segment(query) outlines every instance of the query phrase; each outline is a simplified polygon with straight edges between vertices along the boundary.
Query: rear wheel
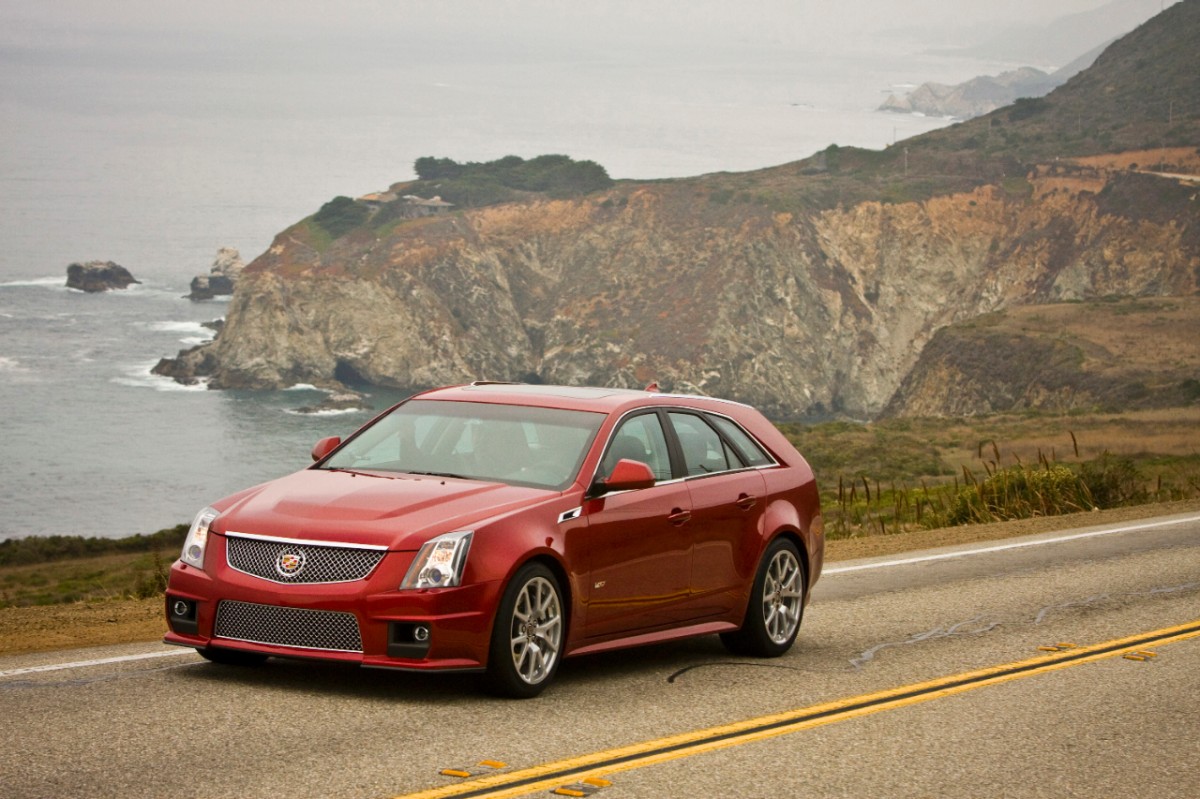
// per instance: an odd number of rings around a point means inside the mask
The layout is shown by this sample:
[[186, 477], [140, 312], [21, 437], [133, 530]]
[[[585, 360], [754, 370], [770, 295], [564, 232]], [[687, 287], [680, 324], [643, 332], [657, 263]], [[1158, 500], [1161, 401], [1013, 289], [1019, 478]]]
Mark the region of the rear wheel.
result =
[[211, 662], [223, 665], [240, 666], [257, 666], [263, 664], [268, 659], [268, 655], [209, 646], [209, 647], [197, 650], [200, 655]]
[[795, 544], [787, 538], [777, 538], [768, 548], [760, 564], [742, 627], [738, 631], [721, 634], [722, 643], [732, 652], [760, 657], [778, 657], [787, 652], [793, 644], [801, 624], [806, 583], [806, 576]]
[[493, 628], [486, 679], [489, 690], [498, 695], [520, 698], [530, 698], [537, 695], [549, 684], [557, 670], [564, 638], [564, 616], [561, 590], [554, 574], [541, 563], [529, 563], [519, 570], [504, 592]]

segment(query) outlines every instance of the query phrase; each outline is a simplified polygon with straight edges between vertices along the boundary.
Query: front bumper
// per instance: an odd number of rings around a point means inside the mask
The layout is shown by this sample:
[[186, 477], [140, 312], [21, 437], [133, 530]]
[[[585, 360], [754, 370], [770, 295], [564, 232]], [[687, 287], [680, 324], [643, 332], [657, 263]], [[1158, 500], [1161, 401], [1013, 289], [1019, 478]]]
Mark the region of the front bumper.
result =
[[416, 670], [472, 670], [486, 667], [491, 626], [500, 590], [499, 583], [477, 583], [451, 588], [410, 591], [397, 590], [415, 552], [389, 552], [367, 578], [351, 582], [327, 584], [284, 584], [238, 572], [225, 564], [224, 537], [211, 537], [205, 571], [177, 562], [173, 565], [166, 594], [167, 643], [198, 648], [216, 647], [281, 657], [308, 658], [353, 663], [364, 666]]

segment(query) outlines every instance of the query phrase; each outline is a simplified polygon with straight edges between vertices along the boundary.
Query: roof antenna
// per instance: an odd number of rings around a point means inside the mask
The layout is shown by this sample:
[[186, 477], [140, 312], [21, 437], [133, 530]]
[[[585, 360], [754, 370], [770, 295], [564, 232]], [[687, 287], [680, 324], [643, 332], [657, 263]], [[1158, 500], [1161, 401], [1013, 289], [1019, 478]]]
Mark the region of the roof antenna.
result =
[[655, 381], [647, 385], [644, 389], [645, 392], [652, 393], [660, 393], [659, 383]]

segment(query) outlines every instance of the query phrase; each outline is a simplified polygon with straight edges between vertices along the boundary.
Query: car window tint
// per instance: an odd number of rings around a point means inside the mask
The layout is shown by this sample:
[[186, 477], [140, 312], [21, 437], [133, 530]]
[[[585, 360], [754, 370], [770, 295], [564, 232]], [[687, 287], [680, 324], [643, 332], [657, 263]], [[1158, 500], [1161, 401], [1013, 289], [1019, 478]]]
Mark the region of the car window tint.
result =
[[718, 416], [709, 416], [711, 420], [745, 457], [749, 466], [761, 466], [773, 463], [772, 457], [768, 456], [758, 443], [746, 433], [743, 429], [730, 419]]
[[700, 417], [692, 414], [671, 412], [669, 416], [683, 452], [687, 476], [710, 474], [741, 466], [739, 462], [730, 463], [728, 450], [718, 433]]
[[649, 465], [657, 480], [668, 480], [672, 478], [668, 446], [658, 415], [652, 413], [635, 416], [622, 423], [611, 440], [601, 465], [601, 476], [606, 478], [610, 476], [618, 461], [623, 459], [635, 460]]

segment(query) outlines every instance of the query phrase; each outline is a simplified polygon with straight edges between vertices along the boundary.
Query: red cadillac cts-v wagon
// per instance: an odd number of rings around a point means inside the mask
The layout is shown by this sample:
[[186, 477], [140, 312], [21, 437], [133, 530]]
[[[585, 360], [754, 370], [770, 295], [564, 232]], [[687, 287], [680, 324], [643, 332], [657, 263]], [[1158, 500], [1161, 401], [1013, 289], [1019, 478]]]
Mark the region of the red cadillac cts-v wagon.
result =
[[717, 399], [621, 389], [480, 383], [419, 393], [379, 415], [344, 441], [334, 436], [316, 443], [308, 469], [223, 498], [196, 515], [165, 595], [169, 643], [190, 646], [215, 663], [251, 665], [273, 656], [325, 659], [399, 670], [481, 670], [491, 690], [508, 696], [534, 697], [551, 681], [562, 658], [684, 637], [717, 634], [734, 653], [770, 658], [787, 652], [796, 637], [811, 588], [822, 570], [824, 539], [816, 485], [809, 465], [777, 429], [749, 406]]

